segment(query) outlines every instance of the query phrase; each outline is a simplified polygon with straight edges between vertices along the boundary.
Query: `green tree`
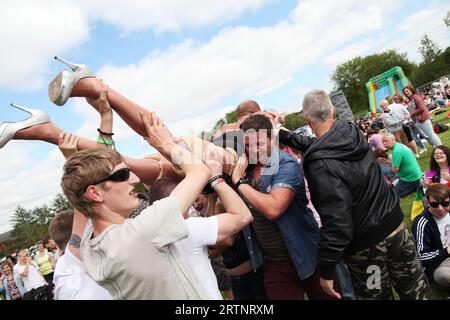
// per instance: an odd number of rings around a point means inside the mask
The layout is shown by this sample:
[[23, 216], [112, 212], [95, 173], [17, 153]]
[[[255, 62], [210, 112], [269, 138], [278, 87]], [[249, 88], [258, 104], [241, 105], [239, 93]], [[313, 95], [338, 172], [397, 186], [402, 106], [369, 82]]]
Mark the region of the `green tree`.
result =
[[450, 27], [450, 10], [449, 10], [444, 18], [444, 22], [447, 27]]
[[70, 202], [67, 199], [63, 194], [59, 193], [59, 195], [58, 193], [53, 201], [52, 200], [51, 208], [54, 213], [57, 213], [62, 211], [67, 210], [71, 208]]
[[426, 62], [422, 62], [414, 71], [410, 76], [410, 80], [412, 81], [413, 85], [417, 87], [430, 82], [444, 75], [449, 73], [450, 67], [450, 45], [441, 53], [436, 56], [432, 61]]
[[400, 66], [406, 75], [411, 74], [417, 66], [408, 59], [406, 53], [399, 53], [394, 50], [389, 50], [378, 54], [370, 55], [365, 58], [358, 56], [337, 66], [336, 70], [331, 77], [334, 87], [333, 91], [342, 90], [353, 112], [357, 112], [363, 110], [367, 110], [369, 106], [365, 84], [369, 79], [390, 69], [396, 66]]
[[441, 51], [437, 44], [433, 41], [425, 34], [422, 38], [420, 42], [420, 46], [418, 50], [420, 54], [421, 54], [423, 59], [423, 63], [427, 64], [432, 62], [438, 55], [440, 55]]
[[227, 113], [224, 118], [219, 119], [216, 123], [213, 128], [213, 132], [217, 130], [219, 128], [224, 125], [224, 124], [237, 122], [237, 114], [236, 110], [234, 110]]
[[290, 130], [294, 130], [305, 125], [306, 125], [306, 121], [302, 118], [298, 112], [294, 112], [294, 113], [287, 114], [285, 118], [284, 127], [285, 127]]
[[15, 211], [11, 221], [13, 228], [11, 232], [11, 240], [8, 244], [8, 247], [11, 246], [15, 249], [24, 247], [28, 247], [43, 239], [48, 233], [48, 226], [56, 213], [71, 208], [70, 204], [63, 194], [58, 194], [51, 202], [50, 206], [45, 205], [28, 210], [20, 206]]

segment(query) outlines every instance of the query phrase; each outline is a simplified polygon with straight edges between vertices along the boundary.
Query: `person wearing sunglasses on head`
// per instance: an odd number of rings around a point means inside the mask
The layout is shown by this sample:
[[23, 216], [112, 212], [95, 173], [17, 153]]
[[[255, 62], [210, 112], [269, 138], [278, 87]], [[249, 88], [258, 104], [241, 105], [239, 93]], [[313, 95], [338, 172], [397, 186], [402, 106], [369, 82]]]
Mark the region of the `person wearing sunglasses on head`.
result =
[[135, 188], [140, 180], [130, 169], [121, 155], [112, 149], [85, 150], [77, 152], [68, 159], [64, 167], [61, 185], [64, 193], [74, 207], [91, 220], [84, 233], [81, 243], [81, 255], [87, 274], [108, 291], [114, 299], [209, 299], [205, 290], [192, 270], [181, 257], [174, 243], [188, 236], [188, 228], [181, 214], [187, 211], [210, 179], [211, 172], [207, 166], [187, 150], [175, 144], [171, 134], [163, 123], [152, 113], [148, 114], [141, 113], [142, 121], [146, 131], [147, 141], [164, 156], [178, 164], [185, 174], [185, 178], [178, 184], [168, 197], [154, 203], [134, 219], [127, 219], [131, 212], [140, 205]]
[[442, 184], [436, 184], [430, 186], [426, 191], [426, 197], [429, 203], [430, 207], [426, 210], [414, 220], [412, 229], [414, 237], [416, 241], [417, 251], [425, 269], [425, 272], [430, 282], [434, 281], [439, 285], [446, 288], [450, 288], [450, 216], [449, 212], [450, 208], [450, 189], [446, 186]]

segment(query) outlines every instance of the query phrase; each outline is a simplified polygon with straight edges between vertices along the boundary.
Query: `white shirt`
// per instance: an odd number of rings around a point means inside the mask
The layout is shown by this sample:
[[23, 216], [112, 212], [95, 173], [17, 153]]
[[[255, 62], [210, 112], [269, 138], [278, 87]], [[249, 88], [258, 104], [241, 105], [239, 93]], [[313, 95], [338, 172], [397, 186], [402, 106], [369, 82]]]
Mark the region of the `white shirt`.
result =
[[54, 300], [113, 300], [109, 292], [100, 286], [91, 278], [86, 273], [83, 263], [66, 248], [65, 253], [58, 260], [55, 268], [53, 281], [55, 286]]
[[[44, 279], [40, 272], [39, 272], [37, 267], [30, 263], [28, 270], [28, 275], [25, 277], [21, 276], [22, 279], [24, 284], [25, 289], [27, 292], [34, 288], [38, 288], [45, 285]], [[19, 263], [18, 263], [13, 267], [14, 272], [15, 272], [20, 275], [24, 270], [26, 266]]]
[[193, 272], [183, 259], [173, 244], [178, 241], [188, 236], [188, 228], [183, 218], [178, 200], [174, 197], [169, 197], [158, 201], [144, 210], [135, 219], [127, 219], [124, 223], [111, 225], [93, 239], [92, 224], [87, 225], [81, 244], [81, 254], [86, 273], [109, 292], [114, 299], [161, 299], [165, 300], [208, 299], [204, 289]]
[[442, 241], [443, 248], [450, 247], [450, 214], [448, 214], [444, 217], [445, 218], [439, 219], [434, 216], [433, 217], [435, 220], [438, 226], [441, 238], [441, 243]]
[[[409, 115], [409, 113], [405, 106], [401, 105], [403, 104], [394, 103], [389, 105], [389, 110], [393, 112], [399, 120], [405, 118], [405, 115]], [[408, 120], [403, 121], [406, 122], [408, 122]]]
[[208, 255], [208, 251], [207, 246], [216, 244], [218, 236], [218, 220], [216, 216], [212, 216], [207, 218], [195, 217], [191, 217], [185, 220], [188, 227], [189, 236], [188, 237], [175, 243], [175, 245], [184, 259], [195, 273], [205, 289], [209, 299], [216, 300], [223, 300], [218, 285], [217, 280]]

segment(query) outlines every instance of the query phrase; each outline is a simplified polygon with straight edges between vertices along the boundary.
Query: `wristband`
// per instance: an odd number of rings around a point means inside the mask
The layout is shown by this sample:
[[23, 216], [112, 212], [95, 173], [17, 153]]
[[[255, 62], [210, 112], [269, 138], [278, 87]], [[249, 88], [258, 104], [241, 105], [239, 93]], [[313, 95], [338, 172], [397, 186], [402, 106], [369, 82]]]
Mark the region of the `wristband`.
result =
[[207, 183], [212, 184], [215, 180], [220, 179], [222, 178], [223, 180], [223, 175], [218, 175], [213, 177], [209, 180], [209, 182]]
[[107, 145], [114, 145], [114, 141], [110, 140], [100, 139], [102, 138], [97, 138], [96, 142], [99, 143]]
[[100, 134], [109, 136], [113, 136], [114, 134], [115, 133], [111, 133], [103, 132], [99, 127], [97, 130]]
[[222, 182], [226, 182], [225, 181], [223, 178], [219, 178], [210, 183], [211, 187], [213, 188], [218, 184]]
[[244, 178], [240, 178], [242, 179], [239, 179], [237, 183], [235, 185], [235, 190], [237, 190], [241, 184], [248, 184], [248, 180]]

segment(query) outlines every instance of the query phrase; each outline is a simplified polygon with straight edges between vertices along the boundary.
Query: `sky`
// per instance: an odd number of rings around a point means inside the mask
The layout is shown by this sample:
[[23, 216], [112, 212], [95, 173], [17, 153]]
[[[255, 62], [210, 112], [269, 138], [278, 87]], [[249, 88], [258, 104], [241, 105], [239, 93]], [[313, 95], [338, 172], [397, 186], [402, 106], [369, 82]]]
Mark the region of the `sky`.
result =
[[[304, 0], [298, 1], [282, 0], [107, 0], [0, 0], [0, 123], [20, 121], [26, 118], [27, 114], [10, 106], [11, 101], [29, 108], [45, 110], [59, 128], [95, 140], [99, 123], [98, 114], [81, 98], [72, 98], [61, 108], [49, 102], [47, 85], [64, 66], [52, 58], [57, 55], [76, 63], [86, 64], [108, 85], [145, 108], [156, 112], [175, 135], [197, 134], [211, 129], [217, 120], [233, 109], [243, 100], [254, 99], [265, 109], [286, 112], [299, 111], [303, 95], [313, 89], [332, 90], [331, 76], [338, 64], [359, 55], [364, 56], [392, 49], [407, 53], [411, 60], [419, 63], [421, 58], [417, 50], [422, 36], [426, 34], [443, 49], [450, 44], [450, 33], [442, 20], [449, 7], [446, 0], [365, 0]], [[10, 219], [18, 205], [29, 209], [48, 203], [61, 191], [59, 186], [64, 158], [55, 146], [41, 141], [12, 140], [0, 150], [0, 233], [11, 230]], [[115, 115], [114, 130], [117, 150], [128, 156], [138, 158], [154, 151]]]

